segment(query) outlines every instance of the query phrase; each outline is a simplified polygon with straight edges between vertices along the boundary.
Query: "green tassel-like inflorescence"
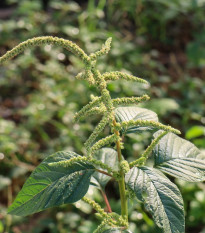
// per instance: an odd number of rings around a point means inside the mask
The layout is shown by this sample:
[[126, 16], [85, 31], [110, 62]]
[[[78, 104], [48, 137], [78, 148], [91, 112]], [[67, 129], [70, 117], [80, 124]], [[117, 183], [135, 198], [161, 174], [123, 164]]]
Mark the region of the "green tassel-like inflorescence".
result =
[[108, 219], [104, 219], [101, 223], [93, 233], [102, 233], [106, 230], [109, 220]]
[[154, 139], [150, 145], [149, 145], [145, 151], [141, 156], [140, 158], [134, 161], [129, 164], [130, 167], [137, 166], [142, 166], [146, 163], [146, 159], [147, 160], [149, 155], [151, 152], [161, 139], [162, 137], [166, 135], [169, 131], [165, 131], [161, 133], [158, 137]]
[[177, 134], [181, 134], [181, 132], [180, 131], [176, 129], [171, 127], [172, 126], [167, 126], [155, 121], [143, 120], [132, 120], [128, 121], [125, 121], [121, 123], [121, 127], [123, 128], [127, 128], [135, 126], [151, 127], [153, 128], [160, 129], [165, 131], [170, 132]]
[[102, 132], [105, 127], [108, 123], [111, 117], [111, 114], [107, 116], [104, 115], [102, 119], [88, 139], [85, 144], [86, 149], [87, 148], [91, 147], [92, 144], [95, 140], [99, 134], [101, 132]]
[[29, 48], [32, 48], [36, 46], [46, 45], [49, 44], [58, 46], [64, 48], [79, 57], [85, 64], [89, 63], [90, 58], [89, 57], [80, 47], [71, 41], [56, 37], [46, 36], [42, 36], [44, 37], [38, 37], [31, 39], [26, 40], [28, 41], [23, 42], [18, 45], [1, 57], [0, 58], [0, 64], [1, 64], [6, 61], [11, 59], [21, 53], [25, 50]]
[[114, 106], [124, 105], [135, 104], [141, 103], [141, 102], [149, 100], [151, 98], [148, 95], [144, 95], [140, 97], [125, 97], [113, 99], [112, 102]]
[[107, 72], [103, 74], [103, 79], [104, 77], [105, 81], [115, 81], [121, 79], [123, 79], [129, 81], [133, 81], [145, 84], [149, 84], [148, 83], [146, 80], [136, 77], [132, 75], [117, 71], [113, 71], [115, 72]]
[[108, 53], [111, 47], [112, 38], [110, 38], [112, 37], [108, 38], [104, 45], [103, 44], [101, 50], [98, 51], [94, 53], [90, 54], [90, 59], [95, 61], [97, 58]]
[[99, 217], [103, 219], [103, 220], [96, 230], [94, 231], [97, 233], [102, 232], [102, 230], [104, 230], [106, 226], [119, 227], [128, 228], [128, 224], [127, 219], [125, 219], [121, 216], [115, 213], [109, 213], [109, 214], [104, 211], [99, 204], [92, 200], [86, 197], [83, 197], [82, 200], [93, 207], [93, 209], [95, 209], [100, 216]]
[[111, 225], [112, 226], [117, 226], [118, 224], [118, 223], [114, 218], [113, 220], [112, 216], [104, 211], [99, 204], [92, 200], [86, 197], [83, 197], [82, 200], [93, 207], [93, 210], [94, 208], [97, 212], [98, 213], [99, 213], [102, 218], [106, 223], [107, 224]]
[[79, 112], [75, 114], [74, 119], [76, 121], [77, 121], [81, 118], [85, 116], [87, 112], [91, 110], [92, 108], [97, 106], [98, 104], [102, 102], [102, 97], [93, 97], [95, 98], [82, 108]]
[[82, 163], [86, 163], [92, 165], [93, 165], [98, 168], [98, 167], [104, 170], [106, 170], [111, 177], [113, 176], [113, 178], [118, 177], [118, 172], [114, 171], [110, 166], [104, 163], [99, 160], [94, 159], [92, 156], [77, 156], [79, 157], [75, 157], [68, 160], [65, 160], [57, 162], [53, 162], [48, 164], [50, 166], [57, 166], [70, 167], [74, 164]]
[[90, 155], [95, 154], [93, 153], [106, 145], [108, 145], [117, 141], [121, 138], [119, 137], [114, 134], [111, 135], [106, 137], [102, 139], [101, 139], [94, 144], [91, 148], [89, 147], [87, 147], [88, 154]]
[[[100, 94], [96, 97], [92, 96], [91, 101], [75, 114], [74, 120], [78, 121], [91, 115], [98, 114], [102, 115], [102, 119], [95, 128], [90, 136], [85, 143], [86, 156], [80, 156], [72, 158], [67, 161], [61, 161], [57, 163], [50, 163], [49, 166], [59, 166], [57, 165], [68, 167], [76, 163], [87, 163], [95, 167], [96, 171], [100, 172], [99, 168], [103, 169], [102, 173], [106, 174], [116, 179], [119, 184], [121, 197], [126, 198], [126, 192], [130, 194], [130, 190], [123, 188], [124, 176], [133, 166], [141, 166], [145, 164], [149, 154], [157, 144], [162, 137], [169, 132], [180, 134], [178, 130], [155, 121], [145, 120], [133, 120], [120, 122], [116, 122], [115, 117], [115, 108], [119, 106], [130, 105], [134, 105], [150, 99], [149, 95], [143, 95], [139, 97], [127, 97], [112, 99], [107, 87], [109, 81], [123, 80], [137, 82], [143, 84], [149, 84], [146, 80], [134, 76], [120, 71], [107, 72], [102, 75], [96, 67], [97, 59], [102, 56], [108, 53], [110, 49], [112, 39], [109, 37], [100, 50], [92, 54], [88, 55], [77, 45], [71, 41], [60, 38], [48, 36], [43, 37], [37, 37], [21, 43], [1, 57], [0, 58], [0, 64], [9, 60], [29, 48], [49, 44], [62, 47], [79, 57], [85, 65], [85, 70], [77, 75], [76, 78], [80, 80], [86, 80], [91, 85], [95, 86], [98, 90]], [[120, 131], [125, 130], [130, 127], [151, 127], [151, 128], [163, 130], [163, 131], [156, 139], [155, 138], [138, 160], [129, 163], [123, 159], [120, 151], [123, 147], [122, 137], [120, 135]], [[126, 205], [125, 205], [121, 216], [114, 215], [114, 213], [106, 213], [100, 206], [100, 205], [84, 196], [82, 200], [91, 205], [99, 214], [102, 219], [102, 222], [95, 232], [103, 232], [106, 226], [122, 227], [122, 229], [128, 228], [128, 223]], [[107, 145], [110, 145], [115, 142], [117, 148], [119, 165], [118, 171], [115, 171], [108, 165], [99, 160], [93, 159], [93, 154], [98, 150]], [[108, 124], [112, 133], [112, 134], [96, 141], [96, 140]]]
[[85, 113], [84, 118], [85, 118], [92, 115], [105, 115], [103, 114], [107, 111], [106, 110], [105, 106], [101, 105], [100, 107], [94, 107], [90, 109], [90, 110]]

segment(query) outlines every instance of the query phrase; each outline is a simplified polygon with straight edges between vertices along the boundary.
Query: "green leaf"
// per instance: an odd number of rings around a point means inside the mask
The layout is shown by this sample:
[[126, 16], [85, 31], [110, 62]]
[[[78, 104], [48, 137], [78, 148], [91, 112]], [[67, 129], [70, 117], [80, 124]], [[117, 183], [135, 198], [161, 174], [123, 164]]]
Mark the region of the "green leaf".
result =
[[2, 221], [0, 221], [0, 233], [3, 233], [4, 231], [4, 223], [3, 225]]
[[28, 179], [24, 185], [22, 189], [18, 194], [14, 202], [9, 208], [8, 212], [15, 215], [24, 216], [38, 212], [47, 208], [57, 206], [68, 203], [72, 203], [77, 201], [83, 197], [86, 193], [88, 189], [90, 181], [91, 176], [94, 172], [94, 167], [86, 162], [76, 162], [69, 166], [64, 165], [58, 162], [65, 162], [73, 158], [81, 156], [73, 152], [58, 152], [47, 157], [34, 171]]
[[194, 126], [192, 127], [187, 131], [185, 136], [186, 136], [187, 139], [190, 139], [198, 137], [203, 136], [205, 135], [205, 127], [203, 126]]
[[[120, 122], [128, 121], [133, 120], [147, 120], [154, 121], [158, 122], [158, 118], [156, 113], [150, 110], [144, 108], [136, 107], [132, 107], [128, 106], [130, 107], [119, 107], [115, 109], [115, 116], [117, 121]], [[151, 130], [154, 128], [150, 127], [135, 126], [133, 127], [125, 128], [123, 129], [124, 133], [134, 133], [140, 131], [147, 130]]]
[[97, 180], [92, 176], [90, 181], [90, 185], [93, 186], [98, 189], [101, 190], [102, 188]]
[[134, 167], [126, 174], [125, 179], [127, 186], [134, 192], [136, 196], [140, 201], [145, 202], [145, 206], [148, 211], [152, 214], [154, 220], [159, 227], [163, 229], [164, 232], [169, 233], [182, 233], [185, 231], [184, 214], [183, 201], [180, 192], [175, 184], [174, 184], [162, 173], [158, 170], [153, 168], [143, 167]]
[[[99, 150], [95, 152], [96, 153], [92, 156], [96, 159], [99, 160], [105, 164], [106, 164], [114, 170], [117, 171], [118, 169], [118, 157], [117, 153], [114, 149], [110, 148], [103, 148]], [[111, 177], [108, 176], [98, 172], [95, 172], [93, 176], [98, 182], [102, 188], [105, 188], [106, 184], [108, 183], [111, 178]], [[98, 168], [101, 170], [104, 170], [100, 168]]]
[[121, 230], [118, 228], [112, 228], [108, 229], [102, 232], [105, 233], [133, 233], [129, 230]]
[[[203, 156], [199, 149], [190, 142], [172, 133], [168, 133], [159, 141], [158, 145], [154, 148], [153, 153], [155, 160], [155, 167], [168, 174], [177, 178], [192, 182], [199, 182], [205, 180], [205, 160], [202, 160]], [[159, 131], [153, 135], [158, 137]]]

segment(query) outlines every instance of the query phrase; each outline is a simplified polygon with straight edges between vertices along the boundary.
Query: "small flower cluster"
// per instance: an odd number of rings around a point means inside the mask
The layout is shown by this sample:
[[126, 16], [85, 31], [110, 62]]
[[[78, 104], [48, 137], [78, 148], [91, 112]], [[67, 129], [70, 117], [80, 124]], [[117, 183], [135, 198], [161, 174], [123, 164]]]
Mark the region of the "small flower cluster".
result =
[[124, 174], [127, 174], [125, 173], [129, 172], [130, 168], [129, 163], [125, 160], [123, 160], [122, 162], [121, 160], [120, 167]]
[[81, 118], [87, 115], [85, 114], [92, 109], [92, 108], [96, 106], [102, 101], [102, 97], [94, 97], [92, 101], [91, 101], [86, 105], [78, 112], [75, 114], [74, 119], [76, 121], [77, 121]]
[[117, 71], [113, 71], [115, 72], [107, 72], [103, 74], [103, 76], [104, 80], [109, 81], [115, 81], [121, 79], [123, 79], [129, 81], [133, 81], [145, 84], [149, 84], [148, 83], [146, 80], [136, 77], [132, 75]]
[[114, 106], [124, 105], [133, 104], [137, 104], [142, 102], [145, 101], [149, 100], [151, 98], [147, 95], [144, 95], [140, 97], [126, 97], [113, 99], [112, 102]]
[[110, 38], [112, 37], [108, 38], [104, 45], [103, 44], [101, 50], [98, 51], [94, 53], [90, 54], [90, 58], [91, 60], [95, 60], [99, 57], [108, 53], [111, 47], [112, 38]]
[[106, 226], [118, 227], [121, 226], [124, 228], [126, 228], [128, 227], [128, 223], [126, 219], [123, 218], [123, 217], [116, 214], [111, 213], [109, 214], [104, 211], [99, 204], [92, 200], [86, 197], [84, 197], [81, 199], [90, 205], [97, 211], [99, 218], [103, 219], [103, 220], [96, 230], [95, 229], [95, 233], [103, 232], [105, 230]]

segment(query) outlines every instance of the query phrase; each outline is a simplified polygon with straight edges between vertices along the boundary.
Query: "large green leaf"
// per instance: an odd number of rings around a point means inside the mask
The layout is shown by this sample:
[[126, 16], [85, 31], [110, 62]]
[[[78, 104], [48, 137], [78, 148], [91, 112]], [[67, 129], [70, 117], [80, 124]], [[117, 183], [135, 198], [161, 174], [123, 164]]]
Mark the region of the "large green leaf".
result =
[[139, 200], [145, 202], [145, 206], [148, 211], [152, 214], [154, 220], [159, 227], [162, 228], [165, 233], [183, 233], [185, 230], [183, 202], [180, 192], [176, 186], [162, 173], [158, 170], [153, 168], [143, 167], [133, 167], [126, 175], [125, 180], [127, 185], [135, 194]]
[[105, 233], [133, 233], [129, 230], [121, 230], [118, 228], [111, 228], [102, 232]]
[[15, 200], [8, 210], [10, 214], [16, 214], [14, 215], [24, 216], [41, 211], [50, 207], [57, 206], [67, 203], [72, 203], [77, 201], [83, 197], [86, 193], [88, 189], [90, 181], [90, 178], [94, 171], [94, 167], [87, 163], [83, 162], [79, 162], [73, 163], [70, 167], [58, 162], [65, 162], [71, 159], [80, 156], [73, 152], [59, 152], [47, 157], [34, 171], [28, 179], [24, 185], [22, 189], [18, 194]]
[[[120, 122], [128, 121], [133, 120], [147, 120], [154, 121], [158, 122], [158, 118], [156, 113], [150, 110], [144, 108], [136, 107], [128, 106], [130, 107], [119, 107], [115, 109], [115, 116], [117, 121]], [[123, 129], [124, 133], [133, 133], [138, 131], [149, 130], [154, 129], [151, 127], [147, 127], [137, 126], [133, 126], [135, 127], [131, 127], [125, 128]]]
[[[117, 153], [114, 149], [110, 148], [103, 148], [99, 150], [95, 152], [96, 153], [92, 156], [96, 159], [99, 160], [105, 164], [106, 164], [114, 170], [117, 171], [118, 169], [118, 157]], [[98, 172], [95, 172], [93, 176], [98, 182], [102, 188], [104, 188], [111, 178], [111, 177], [108, 176]], [[102, 170], [101, 167], [100, 169]]]
[[[155, 160], [155, 166], [162, 171], [170, 175], [187, 181], [196, 182], [205, 181], [205, 160], [202, 160], [203, 156], [198, 148], [196, 147], [190, 142], [172, 133], [168, 133], [159, 141], [158, 145], [154, 148], [153, 152]], [[157, 137], [160, 132], [158, 132], [153, 135]]]

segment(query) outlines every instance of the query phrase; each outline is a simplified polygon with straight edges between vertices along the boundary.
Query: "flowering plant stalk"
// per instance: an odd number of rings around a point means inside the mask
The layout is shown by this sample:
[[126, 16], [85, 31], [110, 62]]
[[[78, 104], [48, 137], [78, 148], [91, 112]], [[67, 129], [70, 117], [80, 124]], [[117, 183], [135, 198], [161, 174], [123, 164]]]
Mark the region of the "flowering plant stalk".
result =
[[[191, 143], [179, 137], [180, 131], [159, 122], [156, 113], [144, 108], [136, 107], [138, 103], [149, 100], [149, 96], [145, 95], [137, 97], [125, 97], [112, 99], [107, 87], [108, 82], [121, 79], [134, 82], [148, 84], [146, 80], [119, 71], [102, 73], [97, 68], [97, 61], [99, 57], [109, 52], [112, 38], [108, 39], [99, 51], [88, 55], [77, 45], [71, 41], [55, 37], [46, 36], [30, 39], [18, 45], [0, 58], [0, 64], [12, 58], [21, 53], [26, 49], [41, 45], [50, 44], [62, 47], [71, 52], [81, 59], [85, 67], [84, 71], [78, 74], [76, 78], [82, 80], [87, 80], [89, 84], [96, 87], [99, 92], [99, 96], [92, 96], [90, 102], [75, 114], [74, 120], [77, 121], [95, 114], [103, 116], [102, 118], [85, 143], [86, 154], [82, 156], [72, 151], [65, 152], [61, 151], [49, 156], [36, 168], [28, 179], [12, 204], [9, 208], [8, 212], [15, 215], [26, 216], [52, 207], [75, 202], [81, 199], [92, 206], [96, 211], [101, 223], [94, 233], [129, 232], [128, 205], [128, 200], [135, 198], [144, 203], [146, 208], [151, 214], [156, 224], [166, 233], [181, 233], [185, 232], [184, 210], [182, 197], [176, 185], [167, 178], [163, 173], [192, 182], [200, 182], [205, 180], [205, 162], [199, 150]], [[129, 163], [124, 159], [122, 151], [124, 142], [121, 138], [129, 133], [136, 133], [146, 130], [153, 132], [153, 140], [144, 152], [135, 160]], [[105, 186], [111, 178], [118, 182], [121, 204], [121, 214], [114, 213], [105, 194]], [[107, 211], [93, 200], [89, 199], [86, 194], [90, 185], [94, 185], [101, 191], [105, 201]], [[106, 126], [110, 126], [110, 134], [103, 138], [99, 139], [99, 135]], [[152, 151], [155, 167], [149, 167], [145, 164]]]

